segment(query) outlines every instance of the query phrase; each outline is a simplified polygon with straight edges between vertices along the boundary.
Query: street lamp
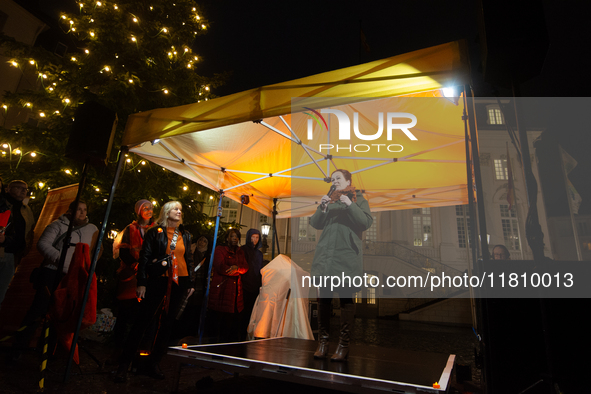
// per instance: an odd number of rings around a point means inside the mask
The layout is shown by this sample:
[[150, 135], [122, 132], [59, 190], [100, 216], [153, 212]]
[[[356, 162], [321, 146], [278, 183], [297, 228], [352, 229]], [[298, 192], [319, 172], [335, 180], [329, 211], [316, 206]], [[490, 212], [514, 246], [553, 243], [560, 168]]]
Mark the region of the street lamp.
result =
[[269, 234], [271, 226], [268, 224], [263, 224], [261, 227], [261, 231], [263, 235], [262, 247], [261, 247], [263, 254], [266, 254], [266, 250], [268, 249], [267, 237]]

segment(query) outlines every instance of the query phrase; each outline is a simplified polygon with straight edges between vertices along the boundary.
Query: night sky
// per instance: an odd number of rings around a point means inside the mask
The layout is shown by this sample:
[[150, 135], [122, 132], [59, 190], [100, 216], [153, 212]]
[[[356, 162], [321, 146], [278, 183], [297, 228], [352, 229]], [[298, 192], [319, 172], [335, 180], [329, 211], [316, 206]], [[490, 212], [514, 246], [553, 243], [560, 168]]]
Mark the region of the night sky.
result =
[[[474, 91], [478, 97], [511, 96], [511, 91], [485, 82], [480, 64], [479, 27], [477, 17], [478, 2], [469, 0], [448, 2], [430, 1], [270, 1], [205, 0], [198, 3], [211, 24], [208, 34], [197, 38], [193, 49], [204, 58], [198, 72], [206, 76], [225, 71], [233, 72], [227, 84], [213, 91], [219, 96], [358, 64], [460, 39], [466, 39], [469, 47]], [[560, 2], [543, 1], [544, 22], [548, 33], [549, 45], [540, 75], [520, 84], [521, 95], [525, 97], [586, 97], [590, 84], [586, 76], [591, 40], [586, 11]], [[550, 108], [549, 112], [554, 120], [565, 117], [573, 121], [571, 126], [554, 127], [549, 132], [579, 163], [569, 177], [583, 198], [580, 213], [591, 213], [591, 159], [587, 153], [591, 145], [591, 141], [585, 108], [587, 99], [566, 115]], [[565, 203], [558, 196], [554, 197], [548, 190], [556, 190], [563, 183], [551, 174], [558, 164], [550, 157], [541, 157], [546, 204], [552, 207]], [[57, 17], [59, 11], [76, 2], [69, 0], [39, 0], [40, 7], [48, 14]], [[371, 52], [365, 52], [360, 45], [360, 26], [364, 33]], [[510, 16], [501, 14], [498, 18], [501, 25], [513, 29]], [[508, 5], [506, 13], [512, 12]]]

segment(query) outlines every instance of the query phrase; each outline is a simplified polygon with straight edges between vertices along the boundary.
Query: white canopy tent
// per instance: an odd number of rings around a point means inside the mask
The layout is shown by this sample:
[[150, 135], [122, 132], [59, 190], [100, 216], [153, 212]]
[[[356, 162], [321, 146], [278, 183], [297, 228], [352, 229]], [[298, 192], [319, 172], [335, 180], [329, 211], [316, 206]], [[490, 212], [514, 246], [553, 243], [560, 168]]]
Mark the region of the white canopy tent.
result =
[[[467, 204], [466, 160], [463, 107], [443, 98], [441, 88], [468, 84], [470, 72], [463, 42], [453, 42], [389, 58], [243, 92], [220, 98], [172, 108], [157, 109], [132, 115], [127, 123], [122, 143], [132, 151], [148, 160], [237, 201], [245, 194], [250, 196], [250, 207], [268, 216], [272, 214], [274, 201], [278, 202], [278, 218], [310, 215], [315, 209], [315, 204], [328, 188], [325, 180], [335, 168], [345, 168], [353, 173], [353, 184], [364, 191], [372, 211], [461, 204]], [[403, 148], [383, 146], [379, 153], [374, 146], [367, 152], [357, 151], [367, 148], [355, 145], [334, 144], [339, 134], [336, 118], [324, 115], [328, 123], [318, 122], [314, 127], [314, 137], [310, 139], [306, 127], [306, 121], [328, 108], [346, 113], [351, 120], [357, 114], [375, 111], [375, 117], [361, 115], [359, 127], [366, 136], [378, 129], [378, 113], [392, 112], [415, 115], [417, 120], [411, 131], [417, 140], [410, 140], [403, 133], [394, 131], [387, 142], [385, 132], [380, 140]], [[370, 141], [360, 141], [369, 147]]]

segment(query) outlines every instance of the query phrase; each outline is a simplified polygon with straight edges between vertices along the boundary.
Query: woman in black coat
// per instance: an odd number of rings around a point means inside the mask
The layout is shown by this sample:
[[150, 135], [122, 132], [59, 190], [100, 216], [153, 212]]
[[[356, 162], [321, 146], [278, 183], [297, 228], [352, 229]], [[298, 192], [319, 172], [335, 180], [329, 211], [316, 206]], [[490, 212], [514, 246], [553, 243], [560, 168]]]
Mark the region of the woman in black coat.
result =
[[133, 327], [123, 351], [117, 373], [115, 378], [116, 382], [124, 382], [127, 377], [127, 371], [136, 353], [144, 333], [149, 332], [152, 327], [158, 327], [153, 349], [150, 353], [150, 360], [148, 374], [157, 379], [164, 379], [164, 375], [159, 367], [159, 362], [166, 352], [172, 327], [182, 303], [186, 297], [190, 297], [194, 291], [193, 275], [194, 271], [193, 256], [191, 252], [191, 234], [182, 229], [182, 205], [176, 201], [170, 201], [163, 206], [156, 226], [146, 232], [138, 264], [137, 285], [137, 296], [142, 299], [139, 316]]

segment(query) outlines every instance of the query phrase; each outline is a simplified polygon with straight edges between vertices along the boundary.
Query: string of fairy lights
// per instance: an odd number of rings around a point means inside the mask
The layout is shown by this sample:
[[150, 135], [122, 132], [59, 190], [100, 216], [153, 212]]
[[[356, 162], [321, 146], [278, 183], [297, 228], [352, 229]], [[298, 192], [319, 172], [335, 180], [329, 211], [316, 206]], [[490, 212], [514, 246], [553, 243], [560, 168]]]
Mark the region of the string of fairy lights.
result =
[[[191, 44], [196, 36], [206, 31], [209, 25], [191, 0], [169, 1], [142, 2], [136, 1], [125, 2], [86, 0], [78, 0], [79, 10], [77, 14], [61, 13], [59, 24], [64, 33], [70, 35], [83, 46], [61, 59], [29, 56], [35, 52], [19, 51], [8, 61], [9, 66], [19, 70], [23, 77], [34, 79], [42, 95], [31, 95], [30, 99], [21, 99], [27, 95], [21, 94], [18, 101], [5, 100], [0, 105], [0, 118], [5, 126], [9, 113], [22, 114], [23, 109], [31, 117], [41, 120], [71, 115], [79, 100], [69, 74], [77, 70], [81, 76], [85, 72], [92, 71], [120, 84], [126, 84], [131, 89], [141, 89], [142, 94], [160, 94], [164, 98], [175, 94], [174, 88], [165, 84], [166, 78], [163, 74], [161, 86], [154, 86], [154, 80], [148, 87], [146, 75], [142, 76], [142, 70], [178, 70], [182, 68], [193, 71], [201, 59], [192, 51]], [[11, 169], [17, 169], [24, 158], [34, 161], [42, 152], [21, 147], [16, 135], [13, 141], [0, 141], [0, 159], [9, 163]], [[145, 160], [134, 160], [127, 156], [127, 170], [141, 172], [143, 167], [147, 164]], [[211, 90], [209, 85], [200, 85], [195, 92], [204, 100], [208, 100]], [[134, 50], [141, 55], [143, 64], [126, 64]], [[107, 54], [101, 40], [111, 43], [122, 50]], [[35, 186], [38, 191], [51, 186], [45, 181], [38, 181]], [[66, 168], [62, 170], [65, 175], [76, 176], [76, 171]], [[96, 193], [101, 193], [101, 188], [92, 186]], [[112, 26], [123, 26], [113, 30]], [[188, 190], [187, 186], [183, 186], [184, 191]]]
[[[6, 156], [10, 151], [19, 157], [18, 165], [24, 156], [29, 155], [32, 158], [38, 157], [36, 156], [43, 153], [33, 151], [24, 153], [19, 148], [12, 149], [12, 146], [8, 143], [2, 143], [0, 147], [2, 147], [1, 153], [2, 157]], [[129, 154], [125, 154], [125, 161], [128, 167], [127, 170], [141, 172], [141, 167], [145, 166], [150, 164], [145, 160], [139, 160], [135, 163]], [[34, 200], [36, 198], [34, 189], [37, 191], [42, 191], [43, 189], [50, 190], [50, 185], [44, 181], [35, 182], [34, 188], [30, 188], [31, 190], [30, 198]], [[216, 206], [215, 199], [217, 198], [212, 195], [205, 195], [203, 200], [199, 200], [199, 202]], [[69, 176], [74, 176], [79, 175], [77, 171], [67, 168], [62, 171]], [[99, 186], [92, 185], [92, 188], [97, 194], [103, 192]], [[189, 187], [187, 184], [183, 184], [181, 188], [183, 192], [189, 192]], [[198, 198], [203, 196], [201, 190], [197, 190], [196, 194]], [[154, 207], [158, 206], [157, 200], [152, 199], [152, 203]], [[214, 223], [210, 221], [206, 224], [211, 227]], [[162, 171], [167, 171], [165, 167], [161, 167]], [[102, 201], [107, 202], [106, 198]], [[195, 202], [195, 200], [191, 200], [191, 202]]]
[[[129, 10], [123, 11], [127, 6], [120, 6], [116, 3], [111, 3], [104, 1], [79, 1], [80, 15], [61, 14], [60, 19], [62, 23], [62, 28], [66, 34], [71, 34], [80, 42], [85, 42], [88, 47], [80, 49], [80, 53], [69, 57], [70, 62], [82, 66], [92, 55], [91, 49], [96, 41], [100, 39], [99, 34], [116, 34], [112, 32], [101, 32], [98, 17], [105, 19], [114, 19], [118, 22], [123, 22], [126, 18], [133, 26], [129, 28], [137, 30], [129, 35], [129, 43], [139, 47], [140, 43], [145, 41], [146, 46], [153, 46], [160, 35], [168, 36], [172, 41], [173, 27], [162, 25], [158, 19], [152, 19], [144, 24], [138, 15], [142, 12]], [[65, 69], [58, 69], [56, 74], [49, 72], [46, 67], [34, 59], [18, 59], [14, 58], [9, 61], [11, 66], [20, 69], [24, 74], [29, 66], [34, 67], [42, 88], [48, 92], [58, 94], [62, 103], [66, 106], [72, 104], [72, 98], [59, 91], [59, 83], [63, 80], [60, 75]], [[192, 50], [188, 43], [179, 45], [171, 45], [163, 51], [162, 55], [174, 64], [180, 64], [189, 69], [194, 69], [196, 64], [200, 59]], [[126, 81], [129, 85], [140, 86], [143, 81], [133, 70], [129, 71], [125, 65], [117, 62], [119, 55], [115, 53], [112, 60], [115, 64], [103, 64], [98, 72], [102, 74], [109, 74], [119, 81]], [[207, 21], [202, 20], [196, 7], [191, 7], [186, 20], [181, 23], [182, 28], [175, 37], [175, 39], [190, 30], [194, 37], [208, 28]], [[170, 86], [162, 86], [157, 89], [147, 91], [151, 93], [175, 94]], [[206, 96], [210, 91], [210, 86], [204, 85], [199, 92], [199, 96]], [[50, 114], [47, 110], [39, 109], [37, 113], [39, 117], [45, 117]], [[19, 104], [32, 110], [34, 105], [30, 100]], [[145, 61], [150, 64], [156, 64], [155, 56], [148, 56]], [[112, 13], [125, 13], [126, 17], [118, 17]], [[154, 6], [148, 6], [149, 13], [157, 10]], [[60, 116], [60, 110], [53, 110], [51, 114]], [[9, 105], [5, 103], [1, 105], [6, 113]], [[110, 7], [113, 12], [103, 12]], [[168, 19], [169, 15], [165, 14], [163, 19]], [[171, 3], [172, 7], [176, 7], [177, 3]], [[118, 73], [115, 68], [120, 69]]]

